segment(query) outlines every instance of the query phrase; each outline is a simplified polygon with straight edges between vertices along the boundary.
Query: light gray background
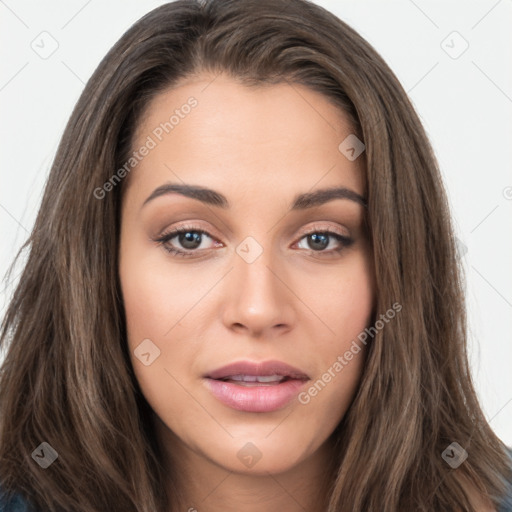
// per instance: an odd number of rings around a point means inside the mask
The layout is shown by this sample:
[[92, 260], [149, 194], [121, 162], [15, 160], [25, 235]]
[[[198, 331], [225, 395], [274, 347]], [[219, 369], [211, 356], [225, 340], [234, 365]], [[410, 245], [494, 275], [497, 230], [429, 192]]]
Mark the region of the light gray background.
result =
[[[486, 414], [496, 432], [508, 445], [512, 445], [512, 214], [512, 103], [511, 42], [512, 0], [450, 1], [401, 0], [389, 1], [316, 1], [353, 27], [375, 47], [394, 71], [410, 96], [424, 124], [440, 162], [454, 217], [466, 274], [471, 338], [470, 353], [476, 386]], [[1, 247], [0, 271], [3, 277], [11, 260], [33, 226], [44, 183], [66, 122], [86, 82], [103, 56], [128, 27], [144, 14], [164, 2], [115, 0], [29, 1], [0, 0], [0, 46], [2, 66], [0, 76], [0, 106], [1, 176], [0, 205]], [[11, 281], [2, 283], [1, 317], [21, 266], [17, 266]], [[58, 45], [53, 55], [37, 55]]]

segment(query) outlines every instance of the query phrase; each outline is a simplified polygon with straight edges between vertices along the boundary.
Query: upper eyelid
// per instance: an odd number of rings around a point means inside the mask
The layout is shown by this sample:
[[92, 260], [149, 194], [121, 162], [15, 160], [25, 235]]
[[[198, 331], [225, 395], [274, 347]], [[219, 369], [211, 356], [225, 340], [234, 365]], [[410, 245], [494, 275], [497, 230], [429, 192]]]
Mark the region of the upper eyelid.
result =
[[[165, 235], [184, 230], [197, 231], [203, 232], [211, 236], [211, 229], [202, 227], [198, 225], [184, 224], [163, 231], [160, 237]], [[313, 225], [308, 227], [305, 231], [305, 233], [327, 231], [331, 230], [335, 232], [337, 230], [332, 226], [322, 226], [318, 224], [326, 221], [316, 221]], [[338, 228], [338, 231], [341, 231], [341, 228]]]
[[[167, 239], [166, 242], [178, 236], [181, 232], [192, 231], [199, 232], [206, 235], [214, 241], [222, 243], [217, 236], [213, 235], [208, 229], [197, 226], [189, 225], [182, 225], [168, 231], [164, 231], [161, 235], [157, 237], [157, 240]], [[347, 239], [352, 238], [350, 234], [343, 234], [331, 226], [319, 226], [315, 224], [305, 230], [296, 241], [300, 241], [306, 236], [313, 233], [319, 233], [324, 232], [329, 234], [332, 236], [333, 234]]]

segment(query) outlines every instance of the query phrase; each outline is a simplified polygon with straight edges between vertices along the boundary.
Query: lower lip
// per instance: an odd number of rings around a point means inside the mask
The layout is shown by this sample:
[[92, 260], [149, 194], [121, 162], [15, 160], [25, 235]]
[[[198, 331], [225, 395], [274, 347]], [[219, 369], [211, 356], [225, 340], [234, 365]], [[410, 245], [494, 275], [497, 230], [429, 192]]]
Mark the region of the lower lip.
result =
[[247, 412], [270, 412], [275, 411], [285, 406], [294, 398], [298, 395], [300, 389], [305, 384], [304, 380], [291, 379], [278, 384], [255, 386], [246, 386], [235, 384], [231, 382], [223, 381], [207, 378], [206, 381], [207, 385], [214, 396], [226, 405], [234, 409]]

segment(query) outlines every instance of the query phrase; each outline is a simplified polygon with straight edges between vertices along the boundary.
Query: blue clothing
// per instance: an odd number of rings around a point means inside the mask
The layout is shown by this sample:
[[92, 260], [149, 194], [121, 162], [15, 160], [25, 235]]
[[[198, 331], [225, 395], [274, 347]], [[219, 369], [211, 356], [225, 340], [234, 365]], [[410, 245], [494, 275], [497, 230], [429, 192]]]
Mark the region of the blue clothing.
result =
[[7, 498], [4, 494], [3, 490], [0, 486], [0, 512], [34, 512], [33, 508], [30, 507], [28, 503], [24, 500], [20, 494], [17, 494], [8, 501]]
[[[504, 498], [497, 512], [512, 512], [512, 481], [508, 482], [507, 490], [505, 494]], [[508, 448], [508, 453], [511, 463], [512, 468], [512, 448]], [[1, 512], [1, 508], [0, 511]]]
[[[1, 486], [0, 487], [0, 512], [37, 512], [18, 494], [11, 498], [11, 500], [7, 500], [5, 495]], [[496, 512], [512, 512], [512, 481], [509, 481], [506, 493], [502, 502]], [[511, 467], [512, 465], [512, 449], [508, 452], [511, 459]]]

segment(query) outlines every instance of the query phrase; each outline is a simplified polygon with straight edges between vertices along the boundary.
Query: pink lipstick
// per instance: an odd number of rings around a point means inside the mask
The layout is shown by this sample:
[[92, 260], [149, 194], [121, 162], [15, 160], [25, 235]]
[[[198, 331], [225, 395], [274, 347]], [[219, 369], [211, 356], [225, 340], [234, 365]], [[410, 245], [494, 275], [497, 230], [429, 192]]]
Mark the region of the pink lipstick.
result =
[[279, 361], [254, 362], [246, 361], [236, 362], [215, 370], [205, 375], [205, 381], [208, 388], [216, 398], [226, 405], [234, 409], [247, 412], [272, 412], [285, 406], [296, 396], [304, 385], [310, 378], [305, 373], [298, 369]]

